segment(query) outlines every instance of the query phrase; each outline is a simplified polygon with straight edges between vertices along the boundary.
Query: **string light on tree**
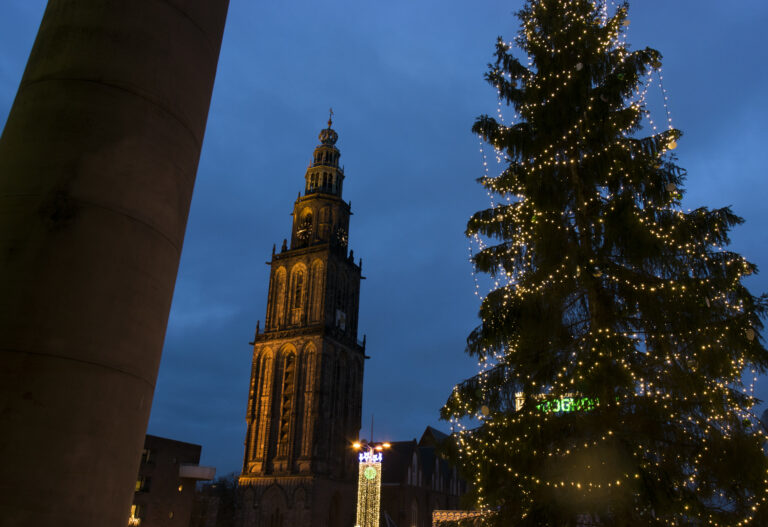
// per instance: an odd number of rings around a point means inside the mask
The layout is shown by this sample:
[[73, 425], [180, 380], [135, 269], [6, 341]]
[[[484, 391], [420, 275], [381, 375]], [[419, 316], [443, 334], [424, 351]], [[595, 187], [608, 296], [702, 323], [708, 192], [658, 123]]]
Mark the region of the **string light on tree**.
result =
[[[650, 48], [631, 50], [627, 42], [628, 4], [596, 0], [527, 0], [519, 15], [522, 25], [514, 44], [528, 57], [524, 63], [516, 58], [513, 44], [499, 39], [487, 79], [500, 96], [494, 117], [480, 116], [473, 129], [481, 140], [483, 185], [492, 201], [489, 209], [474, 214], [467, 226], [477, 294], [482, 297], [481, 323], [468, 339], [468, 351], [477, 358], [479, 373], [455, 388], [442, 411], [457, 432], [457, 462], [471, 475], [476, 505], [489, 511], [487, 525], [570, 525], [586, 512], [608, 526], [620, 519], [633, 525], [745, 526], [753, 522], [768, 495], [768, 465], [762, 451], [766, 438], [753, 413], [755, 375], [768, 367], [768, 353], [763, 346], [761, 318], [768, 308], [766, 296], [753, 297], [741, 283], [756, 267], [727, 248], [729, 230], [742, 221], [728, 209], [681, 210], [686, 174], [673, 154], [683, 134], [672, 125], [668, 94], [664, 88], [660, 53]], [[656, 99], [663, 105], [667, 127], [657, 125], [650, 110]], [[482, 295], [479, 274], [489, 277], [490, 293]], [[500, 169], [492, 174], [489, 149]], [[515, 111], [509, 122], [503, 116], [507, 105]], [[659, 98], [648, 89], [659, 87]]]

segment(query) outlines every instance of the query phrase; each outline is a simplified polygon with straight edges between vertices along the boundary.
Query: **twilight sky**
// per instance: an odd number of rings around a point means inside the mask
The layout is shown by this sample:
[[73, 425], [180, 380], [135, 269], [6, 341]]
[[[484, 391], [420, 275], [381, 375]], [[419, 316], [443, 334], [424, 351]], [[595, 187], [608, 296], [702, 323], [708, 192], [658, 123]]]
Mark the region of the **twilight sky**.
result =
[[[219, 475], [241, 469], [252, 338], [257, 319], [264, 321], [271, 247], [290, 234], [292, 204], [303, 185], [303, 175], [332, 105], [345, 174], [344, 198], [353, 202], [349, 247], [364, 261], [359, 331], [368, 335], [362, 437], [366, 437], [374, 413], [376, 439], [404, 440], [419, 436], [427, 424], [447, 430], [437, 413], [456, 382], [476, 372], [475, 363], [463, 354], [465, 337], [476, 324], [479, 299], [475, 296], [464, 226], [471, 213], [488, 205], [488, 198], [474, 179], [483, 173], [478, 141], [469, 130], [476, 116], [496, 111], [495, 93], [482, 79], [497, 36], [513, 39], [522, 0], [329, 0], [288, 0], [280, 2], [232, 0], [148, 432], [203, 445], [202, 463], [215, 466]], [[758, 0], [730, 3], [714, 0], [634, 0], [630, 13], [629, 42], [634, 49], [651, 45], [664, 55], [664, 78], [674, 125], [685, 133], [677, 152], [681, 166], [689, 170], [685, 208], [730, 206], [747, 221], [733, 232], [733, 248], [765, 271], [747, 281], [754, 294], [768, 291], [768, 211], [763, 200], [768, 193], [765, 158], [768, 152], [768, 49], [763, 36], [768, 23], [768, 3]], [[0, 127], [4, 125], [45, 7], [45, 0], [4, 0], [0, 9]], [[768, 401], [768, 380], [763, 378], [756, 391]]]

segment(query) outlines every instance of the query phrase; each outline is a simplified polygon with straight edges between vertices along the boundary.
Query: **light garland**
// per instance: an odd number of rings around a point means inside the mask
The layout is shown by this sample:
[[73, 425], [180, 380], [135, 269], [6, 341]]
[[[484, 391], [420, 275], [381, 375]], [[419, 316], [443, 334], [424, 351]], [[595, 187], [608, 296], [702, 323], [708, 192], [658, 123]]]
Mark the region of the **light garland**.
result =
[[[728, 440], [738, 437], [757, 452], [767, 440], [753, 413], [757, 366], [768, 360], [759, 339], [759, 308], [740, 282], [755, 266], [726, 250], [728, 229], [737, 221], [721, 211], [681, 211], [683, 173], [669, 153], [677, 147], [681, 134], [674, 128], [658, 56], [646, 51], [629, 53], [626, 43], [627, 13], [623, 5], [597, 0], [529, 0], [522, 13], [523, 27], [515, 43], [528, 54], [528, 68], [516, 69], [508, 55], [513, 43], [498, 41], [498, 66], [488, 74], [498, 93], [497, 120], [477, 121], [484, 175], [481, 179], [492, 208], [474, 215], [468, 227], [475, 293], [483, 302], [481, 333], [470, 337], [470, 350], [477, 355], [479, 374], [455, 389], [442, 413], [457, 431], [459, 460], [472, 469], [478, 508], [496, 511], [498, 486], [513, 489], [518, 520], [526, 520], [534, 503], [552, 489], [582, 497], [586, 504], [615, 501], [641, 484], [664, 488], [666, 477], [679, 478], [675, 493], [688, 502], [663, 514], [637, 502], [633, 513], [658, 525], [747, 526], [768, 497], [768, 475], [742, 511], [711, 505], [730, 500], [728, 491], [702, 476], [715, 449], [728, 448]], [[624, 419], [641, 414], [655, 417], [654, 428], [673, 431], [690, 447], [666, 452], [639, 437], [632, 452], [632, 467], [614, 466], [569, 477], [540, 474], [541, 459], [556, 459], [562, 467], [586, 466], [583, 460], [614, 451], [627, 441], [623, 430], [613, 429], [591, 438], [564, 438], [539, 446], [533, 438], [557, 419], [577, 419], [599, 431], [601, 415]], [[609, 254], [586, 259], [565, 253], [557, 264], [545, 266], [531, 248], [541, 246], [540, 239], [579, 239], [583, 232], [599, 239], [620, 220], [645, 239], [666, 265], [651, 269], [637, 268], [638, 260]], [[540, 345], [553, 359], [540, 359], [538, 370], [528, 367], [531, 342], [523, 342], [515, 331], [471, 343], [485, 334], [496, 335], [507, 323], [506, 314], [563, 291], [574, 291], [565, 299], [574, 318], [563, 322], [573, 338], [540, 336]], [[561, 107], [598, 58], [612, 65], [598, 78], [635, 89], [618, 97], [598, 84], [581, 104], [578, 117], [546, 143], [525, 145], [552, 106]], [[523, 393], [559, 402], [607, 377], [621, 389], [614, 397], [594, 398], [588, 412], [559, 412], [542, 403], [518, 406], [516, 395], [500, 393], [500, 387], [523, 387]], [[575, 178], [599, 173], [590, 193], [576, 197], [566, 206], [541, 208], [541, 195], [531, 182]], [[588, 307], [593, 301], [583, 284], [625, 301], [625, 321], [613, 327], [594, 327]], [[697, 319], [695, 330], [671, 320], [658, 327], [646, 326], [645, 313], [661, 304]], [[660, 131], [648, 108], [648, 90], [656, 77], [666, 117], [666, 130]], [[565, 21], [554, 36], [541, 31], [541, 18], [563, 15]], [[564, 69], [537, 70], [538, 55], [551, 62], [563, 59]], [[490, 143], [500, 173], [492, 177], [483, 141]], [[514, 102], [516, 113], [509, 124], [504, 121], [502, 102]], [[483, 298], [478, 272], [489, 273], [491, 292]], [[592, 149], [596, 133], [612, 133], [599, 149]], [[644, 123], [654, 134], [647, 139], [634, 138]], [[681, 378], [689, 385], [684, 393], [671, 393]], [[741, 378], [748, 369], [753, 378], [748, 389]], [[503, 480], [488, 481], [489, 474], [504, 474]], [[531, 463], [527, 472], [518, 463]]]
[[359, 475], [358, 479], [356, 527], [379, 527], [382, 454], [369, 449], [369, 451], [359, 453]]
[[[378, 527], [380, 516], [380, 492], [382, 481], [382, 471], [383, 451], [392, 447], [387, 441], [382, 443], [363, 440], [354, 443], [352, 447], [359, 452], [359, 475], [358, 479], [356, 527]], [[373, 426], [370, 433], [373, 437]]]

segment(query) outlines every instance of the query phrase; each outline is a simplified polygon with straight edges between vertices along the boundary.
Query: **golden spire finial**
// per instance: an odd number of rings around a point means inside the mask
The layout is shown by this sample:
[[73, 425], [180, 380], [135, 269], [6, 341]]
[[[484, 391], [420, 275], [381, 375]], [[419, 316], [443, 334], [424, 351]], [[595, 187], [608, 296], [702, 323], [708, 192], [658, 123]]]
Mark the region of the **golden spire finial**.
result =
[[332, 122], [332, 118], [334, 114], [333, 110], [331, 107], [329, 110], [329, 117], [328, 124], [328, 128], [331, 128]]

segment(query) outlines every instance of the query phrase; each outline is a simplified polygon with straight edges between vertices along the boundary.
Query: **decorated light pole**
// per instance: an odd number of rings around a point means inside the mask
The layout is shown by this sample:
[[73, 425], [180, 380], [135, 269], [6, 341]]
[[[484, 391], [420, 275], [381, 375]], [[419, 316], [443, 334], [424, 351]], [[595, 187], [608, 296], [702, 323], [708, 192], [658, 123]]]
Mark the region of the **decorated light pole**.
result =
[[378, 527], [380, 514], [380, 493], [382, 472], [383, 450], [390, 447], [390, 443], [375, 443], [364, 441], [354, 443], [353, 447], [359, 451], [359, 470], [356, 527]]

